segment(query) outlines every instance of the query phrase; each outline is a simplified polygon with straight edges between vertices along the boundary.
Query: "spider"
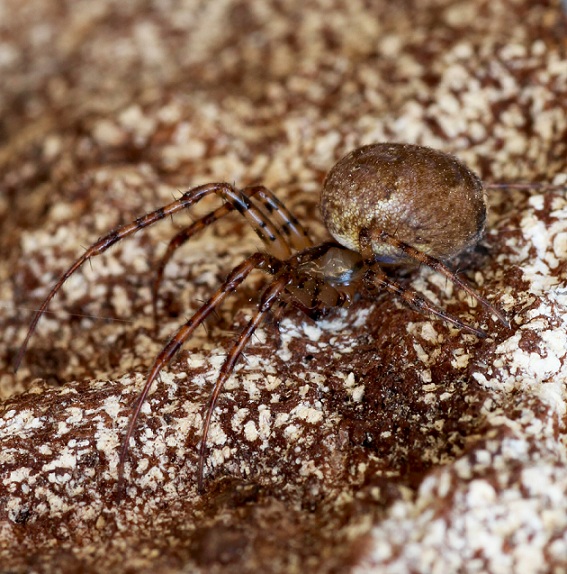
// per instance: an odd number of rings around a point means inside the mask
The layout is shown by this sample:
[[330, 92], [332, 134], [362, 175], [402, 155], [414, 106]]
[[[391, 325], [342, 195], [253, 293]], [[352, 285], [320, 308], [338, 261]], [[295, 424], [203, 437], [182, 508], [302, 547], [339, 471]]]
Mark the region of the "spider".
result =
[[235, 210], [244, 216], [266, 248], [249, 256], [233, 269], [222, 284], [173, 335], [154, 360], [142, 391], [135, 401], [121, 446], [118, 467], [118, 490], [120, 494], [130, 440], [136, 428], [143, 404], [157, 376], [199, 326], [257, 268], [272, 277], [261, 293], [255, 313], [233, 343], [219, 372], [207, 405], [202, 427], [197, 474], [198, 490], [203, 490], [208, 434], [213, 413], [222, 389], [253, 334], [272, 309], [280, 312], [287, 306], [296, 307], [315, 320], [335, 307], [348, 306], [359, 294], [374, 295], [381, 288], [395, 294], [411, 307], [439, 318], [479, 337], [485, 337], [485, 332], [464, 323], [412, 289], [404, 288], [384, 271], [383, 265], [423, 264], [442, 274], [491, 312], [505, 326], [510, 327], [504, 314], [453, 272], [444, 263], [478, 242], [484, 231], [487, 211], [485, 193], [481, 180], [466, 166], [454, 157], [428, 147], [396, 143], [379, 143], [358, 148], [341, 159], [326, 176], [321, 194], [320, 209], [327, 228], [334, 240], [315, 245], [303, 226], [269, 189], [260, 185], [237, 188], [227, 183], [211, 183], [192, 188], [174, 201], [108, 233], [86, 250], [57, 281], [35, 314], [15, 360], [17, 370], [40, 318], [51, 300], [71, 275], [86, 261], [101, 254], [120, 240], [198, 202], [213, 193], [223, 200], [223, 204], [178, 233], [171, 241], [158, 266], [152, 290], [154, 314], [157, 318], [157, 295], [165, 266], [177, 248], [198, 232]]

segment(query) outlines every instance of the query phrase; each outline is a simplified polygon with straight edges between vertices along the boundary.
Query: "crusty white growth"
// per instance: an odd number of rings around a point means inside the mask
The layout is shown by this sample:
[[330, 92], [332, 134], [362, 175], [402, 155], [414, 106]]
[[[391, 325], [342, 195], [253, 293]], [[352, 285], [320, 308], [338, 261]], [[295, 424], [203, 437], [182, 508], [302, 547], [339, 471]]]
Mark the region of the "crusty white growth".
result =
[[[494, 438], [475, 445], [471, 456], [461, 458], [429, 476], [422, 484], [414, 500], [399, 502], [389, 509], [386, 519], [371, 530], [369, 551], [354, 572], [361, 573], [370, 572], [403, 573], [408, 571], [442, 573], [461, 570], [466, 563], [466, 572], [511, 572], [528, 573], [547, 572], [546, 557], [551, 552], [555, 560], [563, 560], [567, 554], [567, 507], [567, 471], [565, 467], [567, 451], [563, 442], [556, 440], [555, 425], [564, 417], [567, 400], [567, 316], [564, 293], [567, 277], [554, 275], [552, 271], [559, 263], [567, 230], [566, 203], [563, 195], [553, 196], [553, 205], [559, 218], [550, 225], [543, 220], [543, 196], [532, 196], [522, 219], [523, 248], [508, 256], [506, 264], [518, 266], [530, 286], [527, 291], [540, 302], [514, 318], [521, 328], [496, 346], [493, 363], [482, 371], [473, 372], [473, 378], [491, 392], [491, 398], [486, 401], [484, 412]], [[512, 393], [521, 393], [522, 417], [513, 420], [499, 405]], [[467, 367], [470, 358], [464, 353], [455, 359], [454, 368]], [[451, 511], [438, 515], [432, 510], [447, 504]], [[529, 335], [532, 342], [529, 350], [522, 346], [522, 338]], [[426, 364], [432, 360], [420, 349], [417, 356]], [[546, 410], [545, 419], [540, 418], [543, 404]]]
[[450, 0], [407, 2], [347, 0], [236, 0], [153, 3], [151, 11], [138, 0], [65, 3], [9, 0], [0, 3], [0, 57], [2, 125], [0, 192], [0, 395], [5, 402], [0, 417], [0, 569], [8, 571], [208, 572], [349, 571], [355, 561], [359, 572], [463, 572], [528, 574], [564, 571], [567, 557], [565, 419], [566, 194], [488, 190], [491, 212], [483, 245], [456, 265], [480, 291], [508, 312], [513, 328], [506, 332], [436, 273], [413, 271], [403, 279], [488, 335], [483, 341], [407, 310], [390, 296], [359, 302], [314, 324], [292, 310], [276, 325], [266, 325], [225, 387], [213, 416], [204, 495], [196, 493], [196, 470], [203, 411], [234, 334], [250, 316], [261, 284], [258, 273], [200, 330], [156, 381], [131, 441], [121, 502], [114, 499], [119, 448], [131, 409], [153, 359], [173, 331], [214, 290], [230, 268], [260, 246], [253, 232], [232, 215], [182, 247], [167, 267], [159, 307], [160, 325], [154, 333], [150, 294], [152, 270], [175, 232], [219, 204], [213, 201], [122, 242], [78, 272], [53, 301], [16, 378], [10, 365], [30, 312], [50, 284], [86, 246], [113, 227], [168, 202], [189, 186], [212, 181], [263, 182], [287, 203], [318, 240], [327, 237], [316, 208], [323, 173], [347, 151], [361, 145], [389, 141], [417, 143], [454, 153], [490, 182], [520, 181], [565, 182], [567, 60], [563, 52], [558, 7], [551, 2]]

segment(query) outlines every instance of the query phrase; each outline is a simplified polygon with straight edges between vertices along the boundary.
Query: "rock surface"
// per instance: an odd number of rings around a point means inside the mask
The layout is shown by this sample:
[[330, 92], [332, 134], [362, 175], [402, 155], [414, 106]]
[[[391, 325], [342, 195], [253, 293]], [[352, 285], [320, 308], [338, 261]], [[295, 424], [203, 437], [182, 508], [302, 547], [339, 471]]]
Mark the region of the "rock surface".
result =
[[482, 340], [410, 310], [390, 295], [358, 302], [315, 323], [293, 310], [261, 327], [222, 393], [209, 437], [204, 493], [196, 492], [196, 474], [203, 410], [231, 342], [252, 312], [265, 276], [256, 273], [195, 336], [163, 372], [144, 408], [129, 450], [122, 499], [115, 494], [119, 448], [132, 406], [153, 360], [167, 339], [240, 260], [262, 246], [243, 220], [233, 214], [183, 246], [166, 269], [156, 330], [152, 318], [151, 287], [157, 262], [174, 233], [219, 203], [206, 200], [197, 209], [137, 234], [94, 259], [66, 283], [43, 317], [17, 376], [10, 367], [34, 310], [56, 278], [100, 235], [166, 203], [180, 191], [207, 181], [266, 184], [279, 196], [319, 240], [327, 237], [316, 207], [324, 174], [347, 150], [375, 141], [403, 141], [432, 146], [457, 155], [489, 182], [567, 182], [567, 70], [565, 30], [558, 3], [534, 0], [383, 2], [305, 0], [281, 3], [276, 0], [168, 3], [101, 1], [94, 3], [4, 0], [0, 6], [0, 301], [0, 565], [6, 572], [559, 572], [567, 569], [567, 454], [565, 445], [567, 322], [567, 202], [564, 188], [489, 189], [489, 231], [479, 246], [454, 264], [512, 319], [508, 330], [431, 270], [401, 272], [398, 278], [489, 335]]

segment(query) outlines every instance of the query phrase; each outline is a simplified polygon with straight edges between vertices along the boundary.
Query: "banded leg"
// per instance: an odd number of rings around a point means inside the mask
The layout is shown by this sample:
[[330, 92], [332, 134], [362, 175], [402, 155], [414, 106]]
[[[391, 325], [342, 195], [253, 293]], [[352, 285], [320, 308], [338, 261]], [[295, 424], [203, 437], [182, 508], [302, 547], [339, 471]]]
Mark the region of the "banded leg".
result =
[[289, 256], [291, 250], [283, 238], [270, 222], [267, 214], [251, 205], [250, 200], [228, 183], [210, 183], [193, 188], [184, 193], [180, 198], [156, 210], [138, 218], [134, 222], [118, 227], [101, 238], [87, 249], [63, 274], [55, 284], [33, 317], [24, 340], [14, 361], [14, 369], [17, 371], [31, 338], [40, 319], [52, 299], [68, 278], [88, 260], [103, 253], [114, 244], [138, 231], [182, 210], [190, 207], [208, 195], [215, 194], [229, 202], [233, 203], [236, 209], [242, 212], [255, 229], [257, 225], [264, 230], [272, 248], [270, 252], [281, 258], [285, 258]]
[[198, 487], [200, 491], [203, 489], [204, 469], [206, 454], [206, 444], [212, 418], [222, 388], [232, 373], [236, 364], [246, 345], [273, 305], [279, 302], [285, 303], [282, 299], [286, 292], [291, 293], [290, 288], [297, 280], [297, 272], [299, 265], [315, 260], [323, 255], [336, 244], [330, 242], [310, 247], [296, 254], [284, 262], [277, 261], [280, 267], [275, 278], [263, 291], [259, 305], [255, 314], [240, 334], [222, 366], [209, 401], [203, 427], [199, 456], [198, 473]]
[[264, 186], [251, 186], [242, 191], [249, 189], [257, 195], [259, 200], [262, 200], [262, 204], [270, 214], [274, 214], [277, 218], [279, 222], [278, 228], [283, 236], [287, 238], [289, 244], [295, 249], [300, 251], [312, 246], [313, 244], [306, 230], [297, 219], [279, 199], [275, 195], [271, 190]]
[[153, 383], [161, 370], [167, 365], [180, 348], [192, 335], [197, 327], [202, 324], [208, 315], [218, 308], [227, 296], [235, 291], [238, 287], [254, 269], [261, 268], [273, 273], [281, 266], [281, 262], [272, 256], [262, 253], [256, 253], [245, 260], [233, 270], [215, 292], [172, 337], [156, 358], [151, 368], [145, 384], [136, 401], [134, 410], [130, 418], [126, 433], [121, 448], [118, 469], [118, 496], [121, 495], [123, 482], [124, 466], [128, 450], [130, 439], [136, 427], [141, 410]]
[[[241, 190], [232, 188], [223, 194], [223, 199], [232, 204], [237, 211], [247, 219], [251, 227], [265, 244], [270, 254], [282, 260], [288, 259], [291, 255], [291, 248], [279, 229], [271, 221], [269, 213], [264, 209], [254, 203], [250, 195]], [[249, 190], [254, 188], [244, 188], [244, 190]]]
[[470, 332], [481, 338], [485, 338], [487, 334], [482, 331], [466, 324], [454, 317], [425, 297], [421, 295], [413, 289], [405, 288], [387, 276], [378, 263], [371, 260], [368, 264], [368, 268], [363, 278], [363, 284], [365, 289], [369, 294], [373, 295], [378, 288], [380, 286], [397, 295], [409, 306], [414, 308], [420, 312], [427, 312], [459, 328]]
[[273, 280], [263, 292], [257, 311], [247, 325], [240, 334], [237, 340], [230, 350], [222, 366], [209, 401], [203, 427], [199, 456], [198, 469], [198, 490], [203, 491], [204, 473], [204, 467], [207, 449], [206, 445], [213, 412], [215, 408], [221, 391], [225, 383], [232, 373], [237, 362], [250, 339], [257, 328], [262, 322], [274, 304], [279, 300], [287, 286], [294, 279], [290, 273], [284, 273]]
[[152, 286], [152, 304], [154, 324], [157, 328], [158, 320], [157, 306], [159, 289], [163, 280], [165, 268], [177, 249], [179, 248], [196, 234], [203, 230], [208, 226], [217, 221], [235, 209], [234, 205], [230, 203], [226, 203], [204, 216], [186, 228], [181, 229], [172, 239], [168, 245], [166, 251], [159, 261], [157, 267], [154, 280]]
[[443, 262], [428, 255], [406, 243], [399, 240], [384, 231], [375, 233], [373, 239], [386, 243], [398, 249], [411, 258], [427, 266], [443, 275], [458, 287], [464, 291], [470, 296], [476, 300], [490, 312], [494, 314], [503, 325], [510, 329], [510, 324], [502, 312], [498, 309], [486, 299], [476, 292], [467, 282], [446, 266]]
[[[266, 186], [246, 186], [240, 191], [250, 200], [256, 200], [256, 196], [261, 200], [267, 214], [276, 214], [279, 224], [271, 234], [281, 236], [288, 246], [298, 250], [302, 250], [313, 245], [307, 232], [300, 223], [279, 199]], [[166, 251], [159, 262], [152, 288], [152, 300], [154, 323], [157, 326], [157, 304], [159, 288], [163, 280], [165, 268], [175, 251], [197, 233], [236, 209], [236, 203], [229, 202], [211, 212], [178, 233], [169, 243]], [[263, 227], [257, 225], [252, 228], [271, 251], [271, 236], [266, 234]]]
[[[466, 330], [482, 338], [486, 337], [485, 333], [464, 323], [451, 315], [428, 299], [412, 289], [404, 288], [395, 281], [389, 278], [377, 261], [372, 249], [372, 240], [395, 240], [385, 233], [379, 232], [374, 233], [367, 229], [362, 229], [359, 235], [361, 253], [367, 270], [363, 277], [363, 286], [368, 293], [373, 294], [378, 286], [380, 286], [397, 295], [408, 305], [421, 312], [427, 312], [462, 329]], [[427, 260], [428, 256], [403, 243], [403, 246], [409, 248]], [[402, 249], [402, 242], [396, 241], [395, 246]], [[437, 262], [432, 257], [432, 262]]]

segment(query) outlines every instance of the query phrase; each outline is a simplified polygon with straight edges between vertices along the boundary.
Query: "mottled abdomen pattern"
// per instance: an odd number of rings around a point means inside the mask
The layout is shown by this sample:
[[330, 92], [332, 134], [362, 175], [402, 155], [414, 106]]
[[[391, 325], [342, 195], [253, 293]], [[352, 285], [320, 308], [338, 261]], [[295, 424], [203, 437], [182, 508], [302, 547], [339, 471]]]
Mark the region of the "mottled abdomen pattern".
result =
[[[431, 148], [409, 144], [381, 143], [361, 147], [348, 154], [337, 163], [327, 175], [321, 196], [321, 212], [331, 235], [340, 243], [351, 250], [360, 251], [359, 235], [363, 228], [378, 233], [383, 231], [431, 256], [444, 260], [450, 259], [478, 241], [483, 234], [486, 218], [486, 202], [484, 189], [480, 178], [455, 157]], [[374, 253], [383, 261], [400, 262], [407, 258], [390, 245], [374, 239], [372, 246]]]

